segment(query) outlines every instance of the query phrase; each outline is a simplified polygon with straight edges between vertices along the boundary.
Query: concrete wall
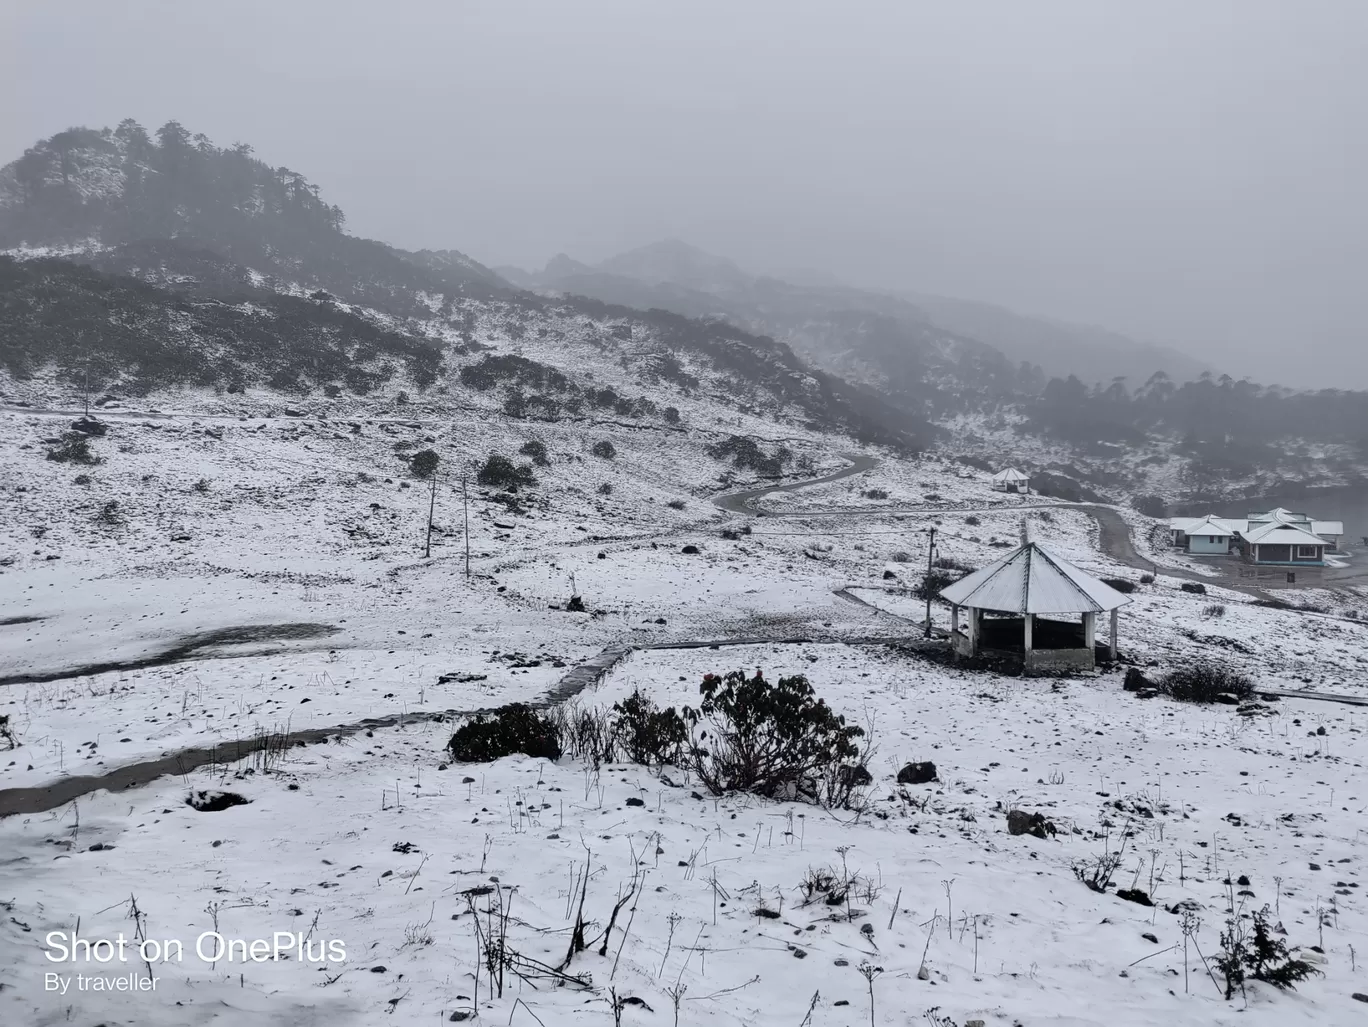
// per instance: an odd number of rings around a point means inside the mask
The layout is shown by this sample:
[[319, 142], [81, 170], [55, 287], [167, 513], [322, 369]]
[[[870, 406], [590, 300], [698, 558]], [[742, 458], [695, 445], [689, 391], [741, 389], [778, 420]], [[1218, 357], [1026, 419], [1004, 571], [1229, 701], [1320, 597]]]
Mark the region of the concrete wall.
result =
[[1187, 552], [1194, 555], [1226, 555], [1229, 551], [1229, 537], [1215, 537], [1203, 535], [1195, 535], [1186, 537], [1187, 541]]
[[1027, 673], [1042, 672], [1084, 671], [1095, 668], [1095, 652], [1090, 649], [1041, 649], [1026, 654], [1025, 669]]

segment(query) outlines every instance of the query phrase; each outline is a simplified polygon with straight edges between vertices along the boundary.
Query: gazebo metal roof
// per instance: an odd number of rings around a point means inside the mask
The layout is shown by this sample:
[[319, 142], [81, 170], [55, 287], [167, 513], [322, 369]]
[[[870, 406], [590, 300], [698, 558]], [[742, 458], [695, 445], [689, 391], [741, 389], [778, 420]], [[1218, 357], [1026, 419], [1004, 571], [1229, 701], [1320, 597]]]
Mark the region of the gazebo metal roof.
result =
[[1016, 482], [1030, 480], [1028, 475], [1015, 468], [1009, 468], [1000, 471], [992, 475], [991, 481], [1008, 482]]
[[1129, 603], [1128, 597], [1070, 564], [1034, 542], [1027, 543], [995, 562], [962, 578], [941, 591], [941, 597], [956, 606], [1019, 614], [1078, 614], [1111, 611]]

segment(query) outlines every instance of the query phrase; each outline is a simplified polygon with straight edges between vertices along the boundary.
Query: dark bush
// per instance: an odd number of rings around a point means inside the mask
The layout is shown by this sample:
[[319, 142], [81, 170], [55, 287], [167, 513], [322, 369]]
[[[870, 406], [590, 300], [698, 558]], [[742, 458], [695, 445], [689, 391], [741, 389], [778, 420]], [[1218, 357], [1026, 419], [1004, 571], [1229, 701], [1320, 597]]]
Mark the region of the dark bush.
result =
[[119, 503], [115, 500], [111, 500], [104, 503], [100, 511], [94, 519], [99, 523], [108, 526], [115, 526], [121, 524], [123, 519], [119, 509]]
[[1200, 582], [1193, 582], [1183, 582], [1180, 586], [1181, 590], [1188, 593], [1205, 595], [1207, 591], [1206, 586]]
[[861, 495], [866, 499], [877, 500], [884, 500], [888, 499], [889, 495], [887, 491], [882, 489], [875, 488], [862, 491]]
[[96, 465], [102, 460], [91, 452], [88, 437], [80, 432], [67, 432], [57, 446], [47, 451], [46, 459], [60, 463], [71, 462], [86, 465]]
[[1147, 573], [1141, 575], [1138, 582], [1142, 585], [1154, 584], [1155, 579], [1155, 575]]
[[1248, 678], [1237, 672], [1211, 663], [1197, 663], [1192, 665], [1173, 669], [1158, 679], [1157, 686], [1161, 692], [1178, 701], [1198, 703], [1213, 703], [1222, 701], [1222, 696], [1230, 694], [1240, 701], [1254, 694], [1254, 686]]
[[1125, 594], [1133, 593], [1137, 587], [1136, 583], [1128, 579], [1112, 577], [1100, 578], [1102, 582], [1118, 592]]
[[532, 462], [535, 466], [549, 466], [550, 462], [545, 444], [537, 440], [530, 440], [522, 445], [519, 450], [520, 454], [531, 458]]
[[679, 511], [685, 509], [686, 505], [683, 500], [676, 499], [669, 501], [666, 505], [670, 508]]
[[773, 455], [766, 454], [752, 438], [734, 435], [723, 441], [706, 447], [707, 454], [715, 459], [731, 459], [734, 467], [741, 469], [749, 468], [764, 476], [775, 477], [783, 474], [784, 465], [793, 459], [793, 454], [787, 447], [779, 446]]
[[662, 709], [637, 689], [630, 696], [611, 708], [615, 714], [614, 731], [623, 752], [631, 762], [648, 766], [678, 763], [688, 734], [684, 720], [674, 708]]
[[605, 482], [598, 485], [597, 492], [601, 495], [609, 495], [613, 493], [614, 487], [611, 482]]
[[410, 459], [410, 469], [415, 476], [422, 479], [427, 479], [435, 472], [440, 461], [440, 457], [434, 450], [426, 449], [414, 453]]
[[478, 715], [457, 729], [447, 746], [454, 760], [461, 762], [490, 762], [515, 753], [554, 760], [561, 756], [562, 748], [554, 721], [520, 702], [503, 706], [490, 716]]
[[662, 412], [664, 420], [670, 424], [678, 424], [680, 420], [680, 414], [677, 408], [668, 405]]
[[964, 522], [967, 526], [979, 526], [981, 523], [981, 519], [975, 515], [969, 515], [965, 517]]
[[477, 482], [481, 485], [496, 488], [504, 488], [514, 492], [518, 487], [535, 485], [536, 481], [530, 466], [516, 466], [508, 457], [492, 452], [477, 473]]
[[607, 440], [602, 440], [595, 443], [591, 448], [591, 455], [605, 459], [613, 459], [616, 455], [616, 449], [612, 442]]
[[778, 679], [777, 685], [769, 683], [758, 669], [751, 679], [738, 670], [721, 677], [708, 673], [699, 687], [702, 700], [697, 710], [685, 706], [682, 717], [692, 731], [685, 758], [689, 767], [714, 795], [739, 791], [771, 796], [820, 798], [821, 780], [837, 773], [834, 769], [859, 757], [855, 740], [865, 734], [861, 728], [848, 724], [816, 697], [808, 680], [802, 674]]
[[959, 579], [962, 575], [956, 572], [942, 568], [934, 568], [925, 574], [921, 578], [913, 587], [913, 594], [917, 599], [937, 598], [942, 590]]
[[1162, 499], [1155, 495], [1140, 495], [1133, 498], [1131, 505], [1139, 512], [1147, 516], [1158, 518], [1163, 518], [1166, 514], [1166, 505]]

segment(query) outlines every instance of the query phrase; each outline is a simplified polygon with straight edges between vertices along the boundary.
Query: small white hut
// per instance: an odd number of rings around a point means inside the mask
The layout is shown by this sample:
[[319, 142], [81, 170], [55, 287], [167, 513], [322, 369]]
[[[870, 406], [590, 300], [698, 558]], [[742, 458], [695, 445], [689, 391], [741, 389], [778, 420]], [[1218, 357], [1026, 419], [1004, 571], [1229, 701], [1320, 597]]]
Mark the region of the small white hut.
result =
[[994, 490], [1023, 493], [1029, 493], [1030, 476], [1015, 468], [1008, 468], [995, 473], [991, 478], [991, 485]]
[[[1092, 670], [1096, 660], [1096, 625], [1098, 613], [1110, 613], [1109, 656], [1116, 659], [1118, 608], [1131, 602], [1127, 596], [1084, 572], [1034, 542], [1026, 542], [1010, 554], [944, 588], [940, 594], [952, 607], [951, 638], [957, 652], [965, 656], [989, 655], [1021, 663], [1025, 671]], [[960, 609], [968, 612], [967, 626], [961, 631]]]

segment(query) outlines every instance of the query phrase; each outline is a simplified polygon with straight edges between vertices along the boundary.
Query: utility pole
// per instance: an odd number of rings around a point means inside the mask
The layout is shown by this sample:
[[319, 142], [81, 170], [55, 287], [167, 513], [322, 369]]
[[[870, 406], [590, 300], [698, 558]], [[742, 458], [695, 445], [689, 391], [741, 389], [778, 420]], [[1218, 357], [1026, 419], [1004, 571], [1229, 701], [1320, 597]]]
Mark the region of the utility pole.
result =
[[470, 544], [468, 510], [467, 472], [463, 472], [462, 479], [462, 486], [464, 517], [465, 557], [465, 577], [469, 580], [470, 572]]
[[932, 586], [931, 579], [935, 548], [936, 527], [933, 523], [930, 529], [930, 539], [928, 547], [928, 556], [927, 575], [924, 584], [926, 595], [926, 607], [924, 637], [929, 639], [931, 635], [931, 613], [932, 595], [931, 590]]
[[84, 331], [80, 333], [83, 352], [83, 383], [84, 405], [84, 418], [89, 420], [89, 373], [90, 353], [89, 346], [86, 340]]
[[425, 548], [425, 559], [430, 557], [431, 542], [435, 504], [435, 496], [437, 487], [438, 471], [434, 468], [432, 474], [432, 485], [430, 501], [430, 505]]

